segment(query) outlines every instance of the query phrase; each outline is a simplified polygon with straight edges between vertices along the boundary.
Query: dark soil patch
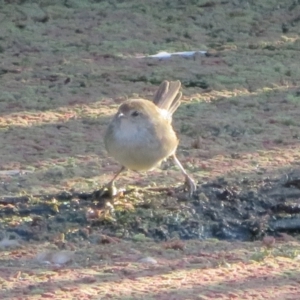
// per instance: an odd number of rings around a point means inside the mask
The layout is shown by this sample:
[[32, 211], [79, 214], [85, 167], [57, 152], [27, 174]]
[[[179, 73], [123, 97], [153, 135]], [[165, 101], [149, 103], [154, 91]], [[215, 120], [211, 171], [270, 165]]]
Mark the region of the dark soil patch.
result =
[[94, 230], [106, 235], [120, 237], [127, 239], [145, 239], [149, 238], [159, 241], [175, 238], [186, 239], [197, 239], [216, 238], [220, 239], [249, 241], [260, 239], [266, 235], [280, 236], [281, 232], [290, 234], [299, 233], [300, 227], [300, 196], [299, 183], [300, 177], [295, 171], [280, 178], [257, 176], [253, 178], [244, 176], [238, 179], [231, 179], [221, 178], [199, 185], [196, 193], [191, 200], [183, 193], [170, 188], [168, 192], [157, 192], [138, 189], [127, 195], [125, 193], [112, 201], [107, 198], [95, 199], [95, 193], [75, 193], [63, 192], [59, 194], [36, 196], [7, 197], [0, 199], [2, 219], [14, 220], [15, 224], [11, 226], [11, 221], [3, 227], [7, 230], [17, 234], [26, 240], [42, 240], [58, 233], [65, 233], [65, 240], [89, 239]]

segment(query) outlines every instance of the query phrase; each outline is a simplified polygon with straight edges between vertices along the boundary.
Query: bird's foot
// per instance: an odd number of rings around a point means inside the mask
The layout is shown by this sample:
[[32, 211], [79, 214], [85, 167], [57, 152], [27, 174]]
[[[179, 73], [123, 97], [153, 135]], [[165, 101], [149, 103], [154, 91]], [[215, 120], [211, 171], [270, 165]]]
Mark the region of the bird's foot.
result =
[[98, 199], [103, 198], [108, 198], [112, 199], [118, 194], [118, 190], [115, 185], [114, 182], [115, 181], [111, 181], [105, 185], [98, 190], [94, 192], [94, 198]]
[[196, 184], [194, 180], [188, 175], [185, 175], [185, 182], [184, 184], [188, 191], [190, 197], [192, 197], [194, 193], [196, 190]]

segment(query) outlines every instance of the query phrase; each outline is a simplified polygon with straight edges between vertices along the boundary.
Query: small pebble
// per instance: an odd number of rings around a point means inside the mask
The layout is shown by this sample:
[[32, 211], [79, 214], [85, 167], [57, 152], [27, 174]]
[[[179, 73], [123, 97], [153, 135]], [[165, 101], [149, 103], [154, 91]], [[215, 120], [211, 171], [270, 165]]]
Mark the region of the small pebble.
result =
[[153, 264], [157, 264], [157, 262], [154, 258], [150, 257], [146, 257], [139, 260], [140, 263]]

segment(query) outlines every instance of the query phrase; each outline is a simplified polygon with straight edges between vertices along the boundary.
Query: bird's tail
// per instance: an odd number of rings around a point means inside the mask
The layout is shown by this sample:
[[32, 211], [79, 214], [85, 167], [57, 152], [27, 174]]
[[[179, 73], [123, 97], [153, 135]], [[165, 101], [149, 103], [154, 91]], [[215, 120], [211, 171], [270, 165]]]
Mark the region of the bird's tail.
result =
[[172, 115], [176, 110], [179, 106], [181, 102], [182, 93], [179, 91], [181, 86], [181, 82], [179, 80], [175, 81], [170, 81], [164, 80], [160, 85], [157, 91], [154, 96], [153, 102], [160, 108], [166, 110]]

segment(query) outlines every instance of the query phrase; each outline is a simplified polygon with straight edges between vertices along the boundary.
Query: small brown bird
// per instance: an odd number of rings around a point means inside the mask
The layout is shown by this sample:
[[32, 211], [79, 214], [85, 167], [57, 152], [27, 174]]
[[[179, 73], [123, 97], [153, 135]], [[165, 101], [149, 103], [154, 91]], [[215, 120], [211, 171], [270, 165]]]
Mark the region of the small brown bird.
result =
[[192, 195], [196, 188], [195, 182], [187, 173], [176, 156], [176, 150], [179, 142], [172, 126], [172, 116], [181, 103], [182, 93], [179, 91], [181, 86], [180, 81], [163, 81], [155, 94], [153, 102], [145, 99], [130, 99], [121, 104], [117, 112], [110, 123], [107, 129], [104, 140], [106, 149], [111, 156], [123, 166], [107, 185], [111, 187], [116, 179], [123, 170], [128, 169], [136, 171], [146, 171], [151, 170], [160, 165], [162, 161], [171, 156], [175, 163], [180, 169], [185, 177], [185, 183], [188, 189], [190, 195]]

